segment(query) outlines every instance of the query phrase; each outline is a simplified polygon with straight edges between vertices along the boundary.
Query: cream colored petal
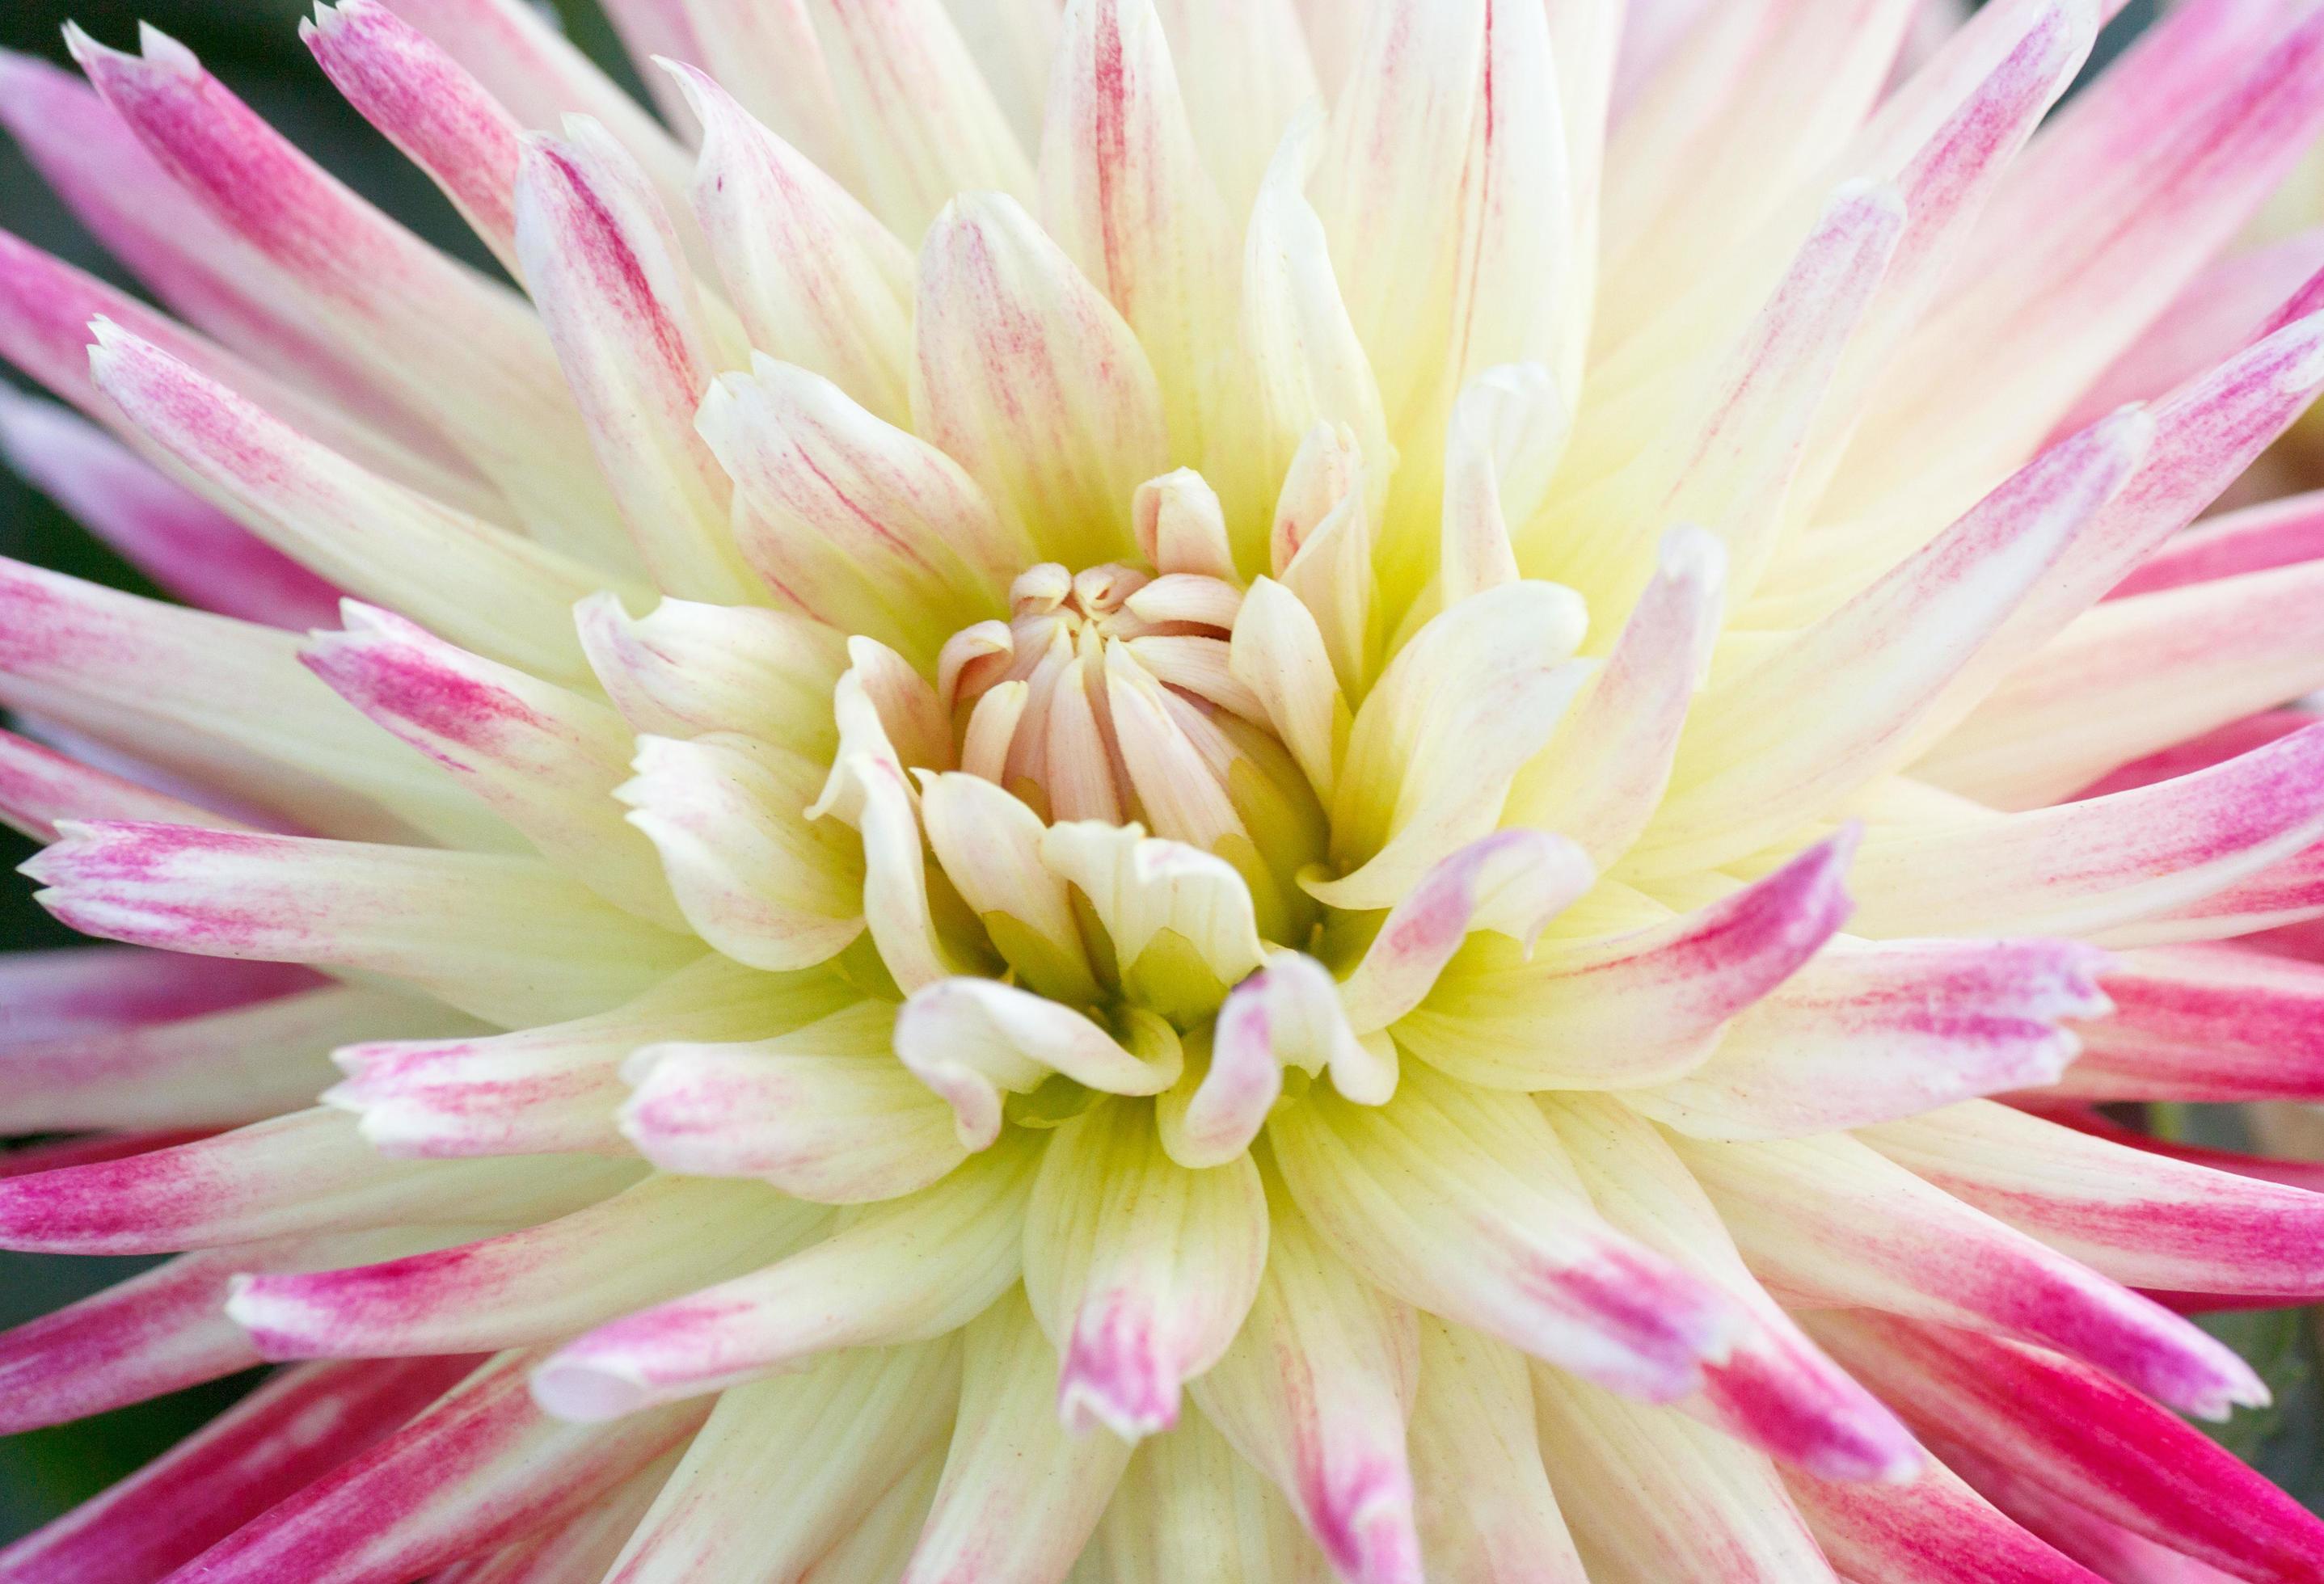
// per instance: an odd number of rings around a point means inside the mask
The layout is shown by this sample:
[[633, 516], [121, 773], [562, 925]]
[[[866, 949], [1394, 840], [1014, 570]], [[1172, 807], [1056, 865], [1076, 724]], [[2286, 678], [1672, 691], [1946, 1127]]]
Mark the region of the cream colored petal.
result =
[[1189, 951], [1222, 989], [1236, 984], [1264, 963], [1266, 953], [1258, 934], [1250, 891], [1240, 874], [1225, 861], [1176, 842], [1147, 837], [1140, 829], [1080, 822], [1053, 825], [1042, 837], [1043, 857], [1053, 870], [1079, 889], [1109, 934], [1125, 979], [1134, 981], [1146, 954], [1167, 935], [1176, 950]]
[[658, 848], [680, 907], [697, 934], [721, 951], [752, 966], [778, 970], [808, 967], [835, 955], [864, 929], [859, 861], [843, 842], [809, 824], [804, 810], [816, 785], [816, 765], [795, 751], [722, 732], [687, 741], [656, 737], [639, 739], [634, 778], [614, 792], [632, 809], [629, 818]]
[[1171, 457], [1163, 404], [1152, 366], [1128, 324], [1016, 202], [1001, 195], [970, 193], [952, 201], [931, 228], [921, 250], [912, 398], [915, 428], [976, 476], [1005, 515], [1025, 526], [1042, 553], [1079, 568], [1123, 557], [1132, 545], [1130, 507], [1139, 484], [1167, 470]]
[[[1186, 574], [1233, 585], [1239, 582], [1222, 508], [1214, 489], [1196, 472], [1183, 468], [1141, 483], [1133, 501], [1133, 525], [1137, 543], [1147, 561], [1165, 579], [1175, 574]], [[1129, 608], [1137, 612], [1139, 594], [1131, 594]]]
[[1194, 1579], [1218, 1584], [1328, 1584], [1332, 1570], [1284, 1500], [1199, 1412], [1187, 1412], [1173, 1430], [1140, 1442], [1082, 1562], [1109, 1584], [1176, 1584]]
[[1021, 801], [978, 775], [954, 772], [920, 775], [922, 815], [931, 849], [969, 908], [983, 921], [994, 944], [1021, 977], [1041, 994], [1069, 1004], [1089, 1004], [1100, 999], [1097, 980], [1074, 914], [1066, 884], [1041, 859], [1041, 820]]
[[1099, 1423], [1128, 1441], [1167, 1430], [1178, 1420], [1180, 1386], [1213, 1366], [1231, 1342], [1255, 1296], [1266, 1259], [1268, 1228], [1265, 1195], [1257, 1168], [1247, 1156], [1209, 1170], [1188, 1170], [1164, 1153], [1147, 1107], [1103, 1101], [1056, 1129], [1037, 1179], [1026, 1225], [1026, 1290], [1037, 1318], [1061, 1351], [1057, 1408], [1066, 1430], [1079, 1435]]
[[1420, 1386], [1408, 1434], [1424, 1551], [1434, 1576], [1454, 1584], [1589, 1584], [1544, 1466], [1526, 1361], [1514, 1348], [1429, 1315], [1420, 1319]]
[[837, 741], [829, 703], [848, 659], [838, 631], [792, 613], [752, 606], [722, 606], [665, 598], [643, 618], [632, 618], [617, 597], [608, 593], [583, 601], [575, 612], [576, 625], [596, 680], [631, 728], [641, 734], [681, 738], [733, 732], [816, 756], [828, 753]]
[[1074, 1438], [1059, 1424], [1050, 1398], [1056, 1356], [1019, 1293], [1013, 1289], [966, 1328], [964, 1338], [960, 1414], [933, 1509], [899, 1584], [947, 1584], [982, 1575], [1034, 1584], [1062, 1584], [1098, 1521], [1130, 1459], [1130, 1445], [1111, 1436]]
[[1304, 603], [1279, 583], [1261, 577], [1249, 589], [1235, 619], [1230, 649], [1230, 668], [1259, 701], [1272, 724], [1321, 800], [1328, 804], [1333, 797], [1339, 764], [1352, 719], [1333, 672], [1320, 628]]
[[1570, 430], [1572, 416], [1547, 368], [1536, 362], [1489, 367], [1468, 381], [1453, 405], [1446, 438], [1439, 576], [1442, 600], [1450, 605], [1520, 576], [1512, 540], [1540, 510]]
[[1439, 614], [1398, 654], [1357, 714], [1333, 806], [1333, 856], [1344, 878], [1305, 883], [1310, 893], [1332, 907], [1354, 909], [1391, 906], [1434, 863], [1494, 828], [1517, 769], [1545, 742], [1584, 677], [1565, 663], [1580, 641], [1588, 617], [1578, 595], [1560, 586], [1527, 581], [1491, 589]]

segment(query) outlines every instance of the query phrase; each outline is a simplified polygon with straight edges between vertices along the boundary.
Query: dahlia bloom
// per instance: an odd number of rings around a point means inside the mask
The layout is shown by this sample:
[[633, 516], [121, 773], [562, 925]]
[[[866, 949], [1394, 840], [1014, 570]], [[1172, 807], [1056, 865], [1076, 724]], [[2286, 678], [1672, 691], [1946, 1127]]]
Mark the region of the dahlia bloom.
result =
[[2164, 1151], [2105, 1119], [2101, 1101], [2324, 1097], [2324, 965], [2235, 941], [2324, 915], [2324, 730], [2275, 712], [2324, 681], [2316, 537], [2273, 508], [2183, 530], [2324, 385], [2324, 281], [2205, 274], [2324, 124], [2324, 4], [2194, 0], [2043, 127], [2108, 8], [2089, 0], [1999, 0], [1934, 39], [1919, 0], [624, 0], [663, 119], [631, 103], [518, 0], [344, 0], [305, 29], [329, 78], [447, 194], [521, 292], [438, 254], [309, 163], [161, 34], [132, 55], [71, 35], [88, 79], [9, 61], [0, 119], [175, 318], [0, 237], [0, 352], [78, 410], [12, 399], [0, 430], [18, 464], [201, 612], [11, 565], [0, 571], [0, 810], [48, 845], [26, 868], [58, 917], [114, 944], [5, 962], [0, 1128], [86, 1135], [9, 1157], [0, 1245], [174, 1259], [0, 1340], [0, 1422], [18, 1429], [295, 1359], [208, 1431], [0, 1558], [6, 1584], [1173, 1581], [2015, 1584], [2324, 1577], [2324, 1527], [2181, 1420], [2264, 1401], [2260, 1381], [2185, 1312], [2324, 1296], [2324, 1199], [2300, 1168]]

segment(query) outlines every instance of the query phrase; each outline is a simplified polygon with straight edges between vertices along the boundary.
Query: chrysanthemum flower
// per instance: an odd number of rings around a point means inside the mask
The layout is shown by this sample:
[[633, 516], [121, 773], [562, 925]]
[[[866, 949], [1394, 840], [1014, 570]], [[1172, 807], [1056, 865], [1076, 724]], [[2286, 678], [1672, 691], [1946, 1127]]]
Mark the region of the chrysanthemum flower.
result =
[[437, 254], [321, 172], [158, 33], [133, 56], [72, 36], [90, 84], [12, 61], [0, 112], [71, 205], [186, 322], [0, 241], [0, 351], [92, 419], [13, 401], [4, 432], [19, 464], [205, 614], [12, 565], [0, 574], [0, 697], [23, 719], [0, 780], [51, 911], [113, 945], [7, 961], [0, 1128], [90, 1136], [11, 1158], [0, 1241], [18, 1249], [179, 1257], [0, 1340], [5, 1424], [57, 1422], [272, 1360], [304, 1360], [132, 1480], [0, 1556], [8, 1584], [1206, 1580], [1947, 1584], [2324, 1577], [2324, 1527], [2180, 1419], [2262, 1400], [2259, 1380], [2184, 1311], [2324, 1295], [2324, 1202], [2286, 1170], [2150, 1150], [2098, 1102], [2324, 1096], [2324, 966], [2226, 942], [2324, 913], [2324, 732], [2267, 713], [2324, 682], [2316, 536], [2278, 510], [2183, 529], [2324, 384], [2324, 281], [2203, 275], [2324, 122], [2324, 5], [2195, 0], [2037, 134], [2108, 9], [2090, 0], [1998, 0], [1899, 67], [1917, 0], [626, 0], [673, 137], [514, 0], [343, 0], [306, 31], [333, 83], [444, 189], [522, 293]]

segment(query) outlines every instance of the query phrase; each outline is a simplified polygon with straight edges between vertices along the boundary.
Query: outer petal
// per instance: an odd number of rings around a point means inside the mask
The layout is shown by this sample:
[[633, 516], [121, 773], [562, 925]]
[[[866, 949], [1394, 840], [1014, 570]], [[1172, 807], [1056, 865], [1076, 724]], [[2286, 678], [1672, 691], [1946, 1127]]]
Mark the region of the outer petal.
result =
[[786, 1035], [745, 1044], [656, 1044], [637, 1050], [622, 1066], [635, 1091], [619, 1116], [623, 1134], [658, 1167], [707, 1176], [761, 1178], [789, 1193], [821, 1203], [853, 1203], [892, 1198], [926, 1188], [965, 1157], [950, 1113], [895, 1058], [890, 1037], [896, 1010], [886, 1003], [864, 1003]]
[[697, 1428], [704, 1411], [691, 1404], [664, 1408], [610, 1428], [567, 1426], [547, 1420], [525, 1395], [526, 1355], [502, 1355], [381, 1443], [263, 1514], [188, 1564], [191, 1577], [251, 1584], [292, 1577], [324, 1584], [384, 1584], [410, 1578], [579, 1513]]
[[1546, 1122], [1528, 1098], [1468, 1090], [1416, 1068], [1389, 1107], [1356, 1107], [1319, 1089], [1271, 1120], [1268, 1132], [1276, 1157], [1302, 1211], [1358, 1270], [1394, 1295], [1626, 1391], [1662, 1400], [1683, 1395], [1701, 1385], [1701, 1359], [1718, 1353], [1731, 1336], [1735, 1316], [1723, 1296], [1606, 1224], [1590, 1206]]
[[453, 640], [546, 675], [573, 677], [583, 671], [568, 614], [572, 602], [607, 585], [606, 574], [383, 480], [286, 426], [142, 338], [100, 321], [89, 361], [94, 379], [146, 439], [198, 479], [208, 493], [268, 541], [342, 586], [425, 622]]
[[299, 631], [336, 620], [338, 590], [244, 530], [231, 518], [171, 482], [93, 426], [49, 403], [17, 398], [13, 392], [0, 398], [0, 453], [12, 467], [163, 588], [200, 609]]
[[1019, 1294], [1012, 1290], [968, 1327], [964, 1334], [960, 1414], [932, 1511], [899, 1584], [945, 1584], [986, 1573], [1029, 1584], [1063, 1584], [1129, 1461], [1129, 1446], [1112, 1438], [1074, 1439], [1057, 1423], [1046, 1386], [1055, 1356]]
[[974, 1159], [922, 1193], [856, 1211], [832, 1238], [761, 1271], [600, 1327], [558, 1351], [535, 1376], [535, 1395], [557, 1415], [581, 1423], [613, 1419], [658, 1403], [702, 1395], [846, 1347], [881, 1346], [936, 1336], [966, 1323], [1019, 1279], [1021, 1216], [1038, 1156], [1038, 1148], [1020, 1137]]
[[1790, 1470], [1784, 1474], [1786, 1487], [1830, 1561], [1858, 1584], [2104, 1584], [2100, 1578], [2020, 1527], [1941, 1464], [1932, 1462], [1911, 1485], [1901, 1487], [1826, 1480]]
[[916, 429], [960, 462], [1032, 536], [1042, 555], [1081, 567], [1120, 557], [1131, 545], [1130, 510], [1138, 484], [1168, 470], [1170, 457], [1162, 401], [1152, 367], [1130, 327], [1014, 201], [994, 195], [968, 195], [951, 202], [931, 228], [921, 251], [912, 402]]
[[2074, 1058], [2078, 1041], [2061, 1019], [2102, 1017], [2110, 1006], [2098, 981], [2109, 959], [2093, 949], [2066, 941], [1897, 942], [1828, 949], [1797, 977], [1733, 1023], [1709, 1060], [1676, 1082], [1623, 1093], [1626, 1103], [1671, 1128], [1698, 1137], [1729, 1139], [1798, 1137], [1914, 1116], [1963, 1098], [2051, 1084]]
[[752, 606], [722, 606], [665, 599], [642, 619], [631, 618], [616, 596], [606, 593], [582, 602], [575, 612], [579, 639], [597, 681], [627, 723], [640, 734], [687, 738], [715, 732], [736, 732], [815, 754], [827, 753], [837, 741], [829, 710], [834, 688], [846, 664], [844, 643], [836, 631], [788, 613]]
[[837, 1542], [879, 1493], [909, 1481], [914, 1466], [940, 1445], [958, 1396], [958, 1349], [948, 1340], [908, 1348], [838, 1353], [804, 1371], [734, 1388], [725, 1393], [606, 1576], [606, 1584], [678, 1584], [720, 1577], [800, 1578]]
[[266, 1358], [397, 1356], [486, 1351], [558, 1340], [637, 1305], [657, 1302], [739, 1274], [772, 1250], [798, 1247], [823, 1229], [824, 1213], [751, 1184], [702, 1182], [657, 1175], [610, 1198], [556, 1220], [489, 1239], [373, 1264], [298, 1274], [243, 1275], [225, 1309]]
[[1858, 1314], [1831, 1314], [1811, 1321], [1837, 1353], [1933, 1439], [1965, 1444], [2035, 1484], [2182, 1553], [2247, 1578], [2289, 1578], [2324, 1566], [2324, 1524], [2196, 1429], [2095, 1372], [2050, 1353], [1946, 1328]]
[[409, 981], [465, 1010], [503, 1026], [581, 1015], [620, 999], [699, 955], [698, 944], [619, 912], [533, 859], [132, 824], [66, 824], [62, 840], [24, 866], [46, 888], [36, 899], [84, 933], [205, 955], [311, 962], [383, 972]]
[[642, 171], [602, 126], [574, 118], [562, 140], [528, 137], [518, 172], [515, 202], [516, 247], [527, 288], [539, 308], [600, 466], [646, 567], [663, 589], [677, 595], [728, 603], [747, 603], [757, 591], [727, 535], [730, 482], [694, 429], [694, 412], [720, 364], [677, 232]]
[[1437, 1577], [1464, 1584], [1589, 1584], [1543, 1466], [1540, 1438], [1531, 1409], [1531, 1388], [1524, 1356], [1489, 1339], [1425, 1315], [1420, 1322], [1421, 1384], [1408, 1437], [1421, 1506], [1423, 1550]]
[[1171, 1432], [1141, 1441], [1107, 1507], [1089, 1552], [1119, 1584], [1172, 1584], [1190, 1578], [1230, 1584], [1325, 1584], [1332, 1575], [1323, 1554], [1307, 1537], [1292, 1508], [1200, 1413], [1189, 1413]]
[[538, 326], [519, 299], [425, 244], [325, 174], [208, 75], [184, 46], [148, 29], [142, 59], [111, 51], [76, 33], [72, 47], [102, 95], [216, 219], [265, 257], [281, 283], [337, 349], [389, 391], [430, 416], [549, 542], [621, 555], [602, 491]]
[[385, 1161], [363, 1147], [349, 1120], [318, 1108], [151, 1153], [0, 1179], [0, 1242], [27, 1251], [122, 1254], [225, 1247], [320, 1230], [356, 1230], [385, 1226], [513, 1224], [565, 1213], [627, 1186], [641, 1174], [632, 1164], [549, 1158], [458, 1163]]
[[443, 642], [413, 622], [350, 602], [344, 612], [345, 631], [317, 634], [300, 653], [303, 663], [369, 718], [456, 774], [549, 858], [618, 907], [671, 929], [684, 926], [650, 843], [624, 821], [611, 792], [625, 777], [634, 741], [615, 713], [578, 694]]
[[1864, 1140], [1921, 1176], [2119, 1281], [2154, 1289], [2302, 1296], [2324, 1289], [2324, 1195], [2156, 1156], [2058, 1125], [1992, 1102], [1973, 1101], [1861, 1130]]
[[574, 1020], [480, 1038], [401, 1039], [346, 1046], [332, 1054], [349, 1078], [324, 1095], [325, 1102], [358, 1113], [364, 1140], [390, 1156], [445, 1156], [576, 1151], [622, 1156], [630, 1150], [614, 1128], [614, 1112], [626, 1091], [617, 1073], [621, 1059], [641, 1045], [666, 1041], [740, 1039], [802, 1026], [854, 1001], [860, 996], [835, 976], [811, 972], [786, 975], [761, 974], [715, 953], [670, 976], [620, 1008]]
[[2133, 1098], [2203, 1101], [2324, 1098], [2324, 964], [2227, 947], [2187, 947], [2131, 953], [2103, 981], [2115, 1013], [2080, 1030], [2084, 1050], [2056, 1087], [2060, 1093], [2099, 1100]]
[[2163, 1310], [1941, 1192], [1843, 1134], [1822, 1138], [1738, 1146], [1673, 1138], [1682, 1157], [1707, 1191], [1754, 1272], [1787, 1296], [1820, 1304], [1863, 1307], [1984, 1330], [2065, 1349], [2187, 1411], [2223, 1416], [2230, 1405], [2264, 1400], [2255, 1376], [2228, 1350]]
[[477, 1362], [470, 1358], [438, 1358], [390, 1363], [324, 1363], [281, 1373], [135, 1474], [0, 1553], [0, 1576], [14, 1584], [69, 1578], [78, 1584], [141, 1584], [162, 1575], [372, 1447], [460, 1378]]
[[1267, 1251], [1267, 1208], [1259, 1172], [1247, 1156], [1216, 1168], [1191, 1172], [1164, 1154], [1147, 1110], [1120, 1102], [1103, 1101], [1058, 1129], [1047, 1152], [1027, 1214], [1025, 1290], [1043, 1329], [1059, 1346], [1058, 1406], [1065, 1429], [1079, 1435], [1099, 1423], [1130, 1442], [1170, 1428], [1177, 1420], [1180, 1386], [1218, 1362], [1241, 1325], [1259, 1285]]
[[1357, 1584], [1419, 1584], [1421, 1560], [1404, 1427], [1412, 1409], [1421, 1358], [1414, 1315], [1363, 1283], [1340, 1261], [1272, 1180], [1268, 1185], [1270, 1246], [1268, 1269], [1250, 1315], [1217, 1367], [1193, 1385], [1198, 1404], [1236, 1450], [1280, 1488], [1340, 1576]]

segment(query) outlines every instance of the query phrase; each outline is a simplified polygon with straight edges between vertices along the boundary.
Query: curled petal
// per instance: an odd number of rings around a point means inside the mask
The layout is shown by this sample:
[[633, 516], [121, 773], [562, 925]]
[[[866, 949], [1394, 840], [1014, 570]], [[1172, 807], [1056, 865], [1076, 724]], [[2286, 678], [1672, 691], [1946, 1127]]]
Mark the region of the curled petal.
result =
[[1360, 1104], [1382, 1105], [1395, 1093], [1399, 1071], [1394, 1046], [1383, 1033], [1360, 1038], [1348, 1023], [1338, 986], [1320, 963], [1304, 954], [1277, 951], [1263, 970], [1240, 982], [1222, 1003], [1213, 1026], [1207, 1066], [1191, 1067], [1181, 1082], [1157, 1101], [1157, 1119], [1165, 1147], [1178, 1163], [1190, 1167], [1215, 1166], [1236, 1157], [1250, 1147], [1283, 1092], [1285, 1070], [1296, 1068], [1314, 1079], [1329, 1071], [1337, 1091]]
[[896, 1018], [894, 1051], [904, 1065], [953, 1106], [960, 1144], [972, 1150], [990, 1149], [1001, 1133], [1004, 1093], [1029, 1094], [1056, 1074], [1110, 1093], [1157, 1094], [1177, 1078], [1176, 1042], [1151, 1015], [1133, 1014], [1132, 1041], [1145, 1054], [1133, 1054], [1098, 1024], [1070, 1008], [993, 980], [957, 977], [936, 981], [914, 993]]
[[1087, 821], [1053, 824], [1042, 838], [1042, 855], [1052, 870], [1077, 888], [1108, 932], [1122, 972], [1133, 981], [1142, 958], [1167, 937], [1173, 937], [1191, 953], [1222, 988], [1238, 983], [1266, 961], [1249, 887], [1231, 863], [1177, 842], [1147, 837], [1139, 828]]

